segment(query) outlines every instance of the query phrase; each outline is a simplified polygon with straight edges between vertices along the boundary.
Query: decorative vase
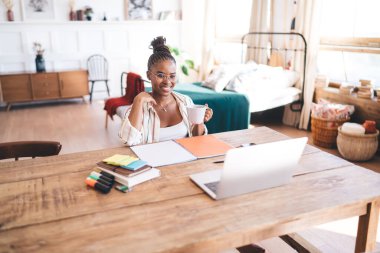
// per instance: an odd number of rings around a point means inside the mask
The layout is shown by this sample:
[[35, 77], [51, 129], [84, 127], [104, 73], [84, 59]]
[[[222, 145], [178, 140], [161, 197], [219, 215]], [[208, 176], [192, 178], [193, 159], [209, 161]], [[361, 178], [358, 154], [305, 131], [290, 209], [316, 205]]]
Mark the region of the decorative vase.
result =
[[36, 55], [35, 61], [36, 65], [36, 71], [39, 72], [46, 72], [45, 65], [45, 61], [42, 55]]
[[7, 11], [7, 20], [10, 21], [14, 21], [14, 15], [12, 10], [10, 9], [8, 10]]
[[71, 10], [69, 14], [69, 17], [70, 21], [75, 21], [77, 18], [76, 12], [72, 10]]
[[81, 21], [84, 20], [84, 14], [83, 10], [77, 10], [76, 15], [77, 20]]

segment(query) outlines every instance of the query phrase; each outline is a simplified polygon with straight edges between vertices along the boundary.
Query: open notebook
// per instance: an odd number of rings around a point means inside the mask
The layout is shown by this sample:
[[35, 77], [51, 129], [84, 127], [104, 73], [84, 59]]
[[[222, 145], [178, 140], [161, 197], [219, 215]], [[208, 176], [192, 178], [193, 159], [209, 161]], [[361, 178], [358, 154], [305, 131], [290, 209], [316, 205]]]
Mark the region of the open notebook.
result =
[[160, 142], [149, 144], [134, 146], [130, 147], [140, 159], [146, 161], [151, 166], [156, 167], [179, 163], [186, 162], [202, 158], [224, 155], [229, 150], [234, 147], [220, 140], [212, 135], [206, 135], [204, 136], [200, 136]]

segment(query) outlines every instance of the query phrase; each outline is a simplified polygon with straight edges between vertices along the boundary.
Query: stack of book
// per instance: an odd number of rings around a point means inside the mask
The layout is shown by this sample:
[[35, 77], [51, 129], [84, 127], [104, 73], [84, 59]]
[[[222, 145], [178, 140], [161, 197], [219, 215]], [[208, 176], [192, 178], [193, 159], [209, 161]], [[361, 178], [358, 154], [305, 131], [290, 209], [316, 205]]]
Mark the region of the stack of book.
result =
[[97, 168], [110, 174], [115, 176], [115, 181], [130, 188], [138, 184], [146, 181], [160, 176], [160, 170], [154, 168], [148, 165], [145, 161], [141, 160], [136, 157], [125, 155], [117, 155], [119, 154], [109, 157], [100, 162], [97, 163]]

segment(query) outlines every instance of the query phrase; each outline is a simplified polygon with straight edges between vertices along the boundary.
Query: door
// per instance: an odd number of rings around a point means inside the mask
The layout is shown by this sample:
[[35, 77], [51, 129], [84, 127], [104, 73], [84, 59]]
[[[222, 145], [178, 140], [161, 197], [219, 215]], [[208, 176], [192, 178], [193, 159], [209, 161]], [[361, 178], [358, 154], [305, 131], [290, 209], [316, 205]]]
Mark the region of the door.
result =
[[59, 81], [60, 85], [61, 97], [64, 98], [81, 97], [89, 94], [88, 79], [86, 70], [82, 70], [78, 71], [74, 71], [60, 72], [59, 75]]

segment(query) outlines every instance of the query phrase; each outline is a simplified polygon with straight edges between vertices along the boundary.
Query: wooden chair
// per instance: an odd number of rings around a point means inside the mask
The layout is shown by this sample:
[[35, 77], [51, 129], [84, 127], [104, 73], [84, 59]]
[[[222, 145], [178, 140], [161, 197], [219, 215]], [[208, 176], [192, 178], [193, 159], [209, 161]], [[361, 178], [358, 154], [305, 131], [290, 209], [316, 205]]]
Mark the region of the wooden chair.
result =
[[108, 78], [108, 62], [106, 58], [102, 55], [97, 54], [89, 57], [87, 61], [88, 77], [88, 81], [91, 82], [90, 98], [90, 102], [92, 102], [92, 98], [94, 90], [94, 84], [97, 82], [104, 82], [106, 86], [108, 97], [110, 96], [110, 92], [108, 84], [109, 79]]
[[0, 143], [0, 160], [4, 159], [15, 158], [16, 162], [20, 157], [33, 157], [31, 158], [46, 156], [58, 155], [62, 147], [61, 143], [53, 141], [20, 141], [18, 142], [14, 142]]

